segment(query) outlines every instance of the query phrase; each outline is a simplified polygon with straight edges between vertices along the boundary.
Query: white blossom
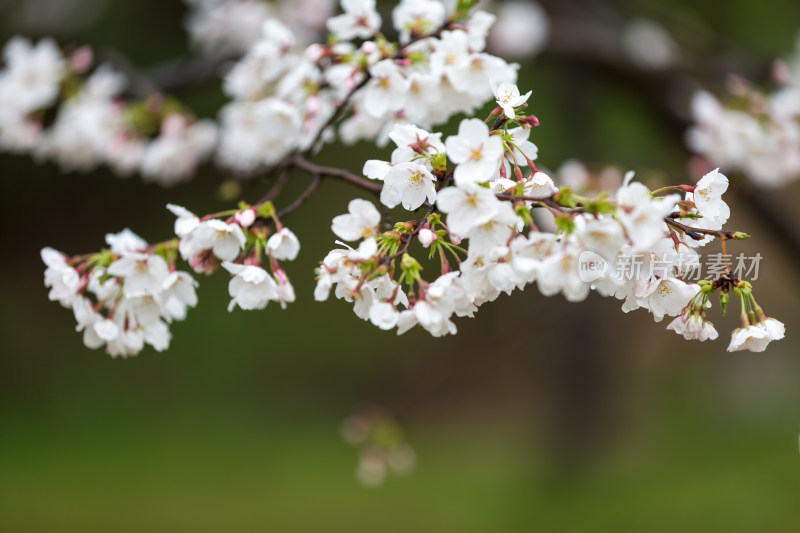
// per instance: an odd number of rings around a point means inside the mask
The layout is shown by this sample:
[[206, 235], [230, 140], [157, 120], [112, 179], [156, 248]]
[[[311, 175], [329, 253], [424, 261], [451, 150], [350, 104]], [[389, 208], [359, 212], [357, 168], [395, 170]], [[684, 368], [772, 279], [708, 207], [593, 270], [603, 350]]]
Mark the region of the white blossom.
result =
[[164, 308], [166, 315], [175, 320], [182, 320], [186, 318], [187, 308], [196, 306], [198, 302], [196, 291], [198, 284], [188, 273], [180, 271], [173, 271], [162, 282], [161, 287], [163, 292], [162, 296]]
[[441, 133], [432, 134], [427, 131], [410, 124], [399, 124], [394, 126], [389, 133], [389, 137], [398, 147], [392, 152], [391, 163], [395, 164], [417, 160], [425, 155], [432, 155], [445, 152], [445, 145], [440, 141]]
[[44, 274], [44, 280], [45, 286], [50, 288], [49, 297], [50, 301], [58, 301], [63, 307], [69, 307], [76, 296], [80, 283], [80, 277], [77, 271], [67, 264], [65, 257], [60, 252], [48, 247], [41, 250], [41, 258], [47, 267]]
[[125, 229], [115, 234], [111, 233], [105, 235], [105, 240], [114, 254], [121, 255], [126, 255], [142, 251], [148, 246], [147, 242], [128, 228]]
[[372, 324], [383, 330], [388, 330], [392, 329], [397, 325], [399, 318], [399, 313], [395, 307], [395, 306], [388, 302], [377, 302], [369, 309], [369, 319]]
[[51, 39], [44, 39], [35, 45], [20, 37], [13, 37], [3, 49], [3, 57], [6, 65], [4, 70], [0, 71], [0, 109], [5, 108], [15, 109], [23, 115], [47, 107], [53, 103], [58, 96], [61, 78], [66, 72], [61, 52]]
[[130, 253], [113, 262], [107, 270], [110, 275], [124, 278], [123, 292], [126, 297], [131, 297], [149, 295], [156, 295], [162, 291], [162, 284], [169, 274], [169, 267], [162, 257], [154, 254]]
[[681, 335], [687, 340], [698, 340], [702, 341], [709, 340], [714, 340], [718, 337], [718, 333], [711, 322], [707, 321], [700, 314], [685, 312], [673, 320], [666, 328], [672, 330]]
[[169, 210], [177, 217], [174, 226], [174, 232], [179, 237], [183, 237], [193, 232], [200, 225], [200, 220], [196, 215], [185, 208], [174, 204], [167, 204], [167, 209]]
[[490, 135], [488, 127], [479, 119], [464, 119], [460, 124], [457, 135], [448, 137], [445, 143], [448, 157], [458, 165], [453, 173], [457, 184], [482, 182], [490, 180], [497, 174], [503, 153], [502, 141], [499, 137]]
[[274, 234], [267, 240], [266, 247], [269, 254], [276, 260], [287, 260], [291, 261], [295, 259], [299, 253], [300, 249], [300, 244], [295, 234], [289, 229], [284, 227]]
[[734, 330], [732, 334], [730, 343], [727, 349], [728, 352], [747, 350], [754, 352], [763, 352], [771, 340], [768, 336], [766, 329], [757, 325], [748, 325], [748, 326]]
[[381, 217], [380, 213], [371, 202], [361, 199], [355, 199], [350, 201], [348, 208], [348, 214], [338, 215], [333, 219], [331, 229], [337, 236], [346, 241], [354, 241], [377, 234]]
[[341, 5], [344, 13], [335, 17], [328, 19], [327, 24], [327, 28], [340, 39], [345, 40], [350, 40], [356, 38], [368, 38], [375, 34], [380, 28], [381, 22], [381, 18], [375, 9], [375, 0], [341, 0]]
[[445, 21], [445, 6], [439, 0], [403, 0], [393, 9], [392, 18], [394, 27], [400, 34], [400, 43], [407, 43], [413, 35], [423, 35], [431, 33]]
[[549, 39], [550, 25], [548, 17], [540, 5], [532, 0], [507, 0], [498, 5], [497, 19], [489, 35], [489, 45], [490, 49], [502, 56], [516, 58], [530, 58], [543, 49]]
[[212, 219], [200, 223], [194, 231], [184, 237], [181, 244], [185, 241], [190, 244], [180, 251], [187, 260], [201, 251], [212, 249], [215, 256], [224, 261], [232, 261], [238, 256], [246, 241], [246, 238], [240, 226], [235, 223], [229, 223], [216, 219]]
[[403, 107], [409, 88], [409, 81], [403, 76], [396, 63], [389, 59], [385, 59], [373, 66], [370, 70], [372, 78], [364, 90], [364, 110], [373, 117], [380, 118], [389, 112], [397, 111]]
[[273, 278], [262, 268], [257, 266], [236, 264], [226, 261], [221, 265], [233, 275], [229, 283], [229, 293], [232, 298], [227, 310], [232, 311], [237, 305], [244, 310], [264, 309], [270, 300], [278, 299], [278, 288]]
[[384, 177], [384, 184], [381, 192], [380, 199], [383, 204], [391, 208], [401, 203], [406, 210], [415, 210], [426, 201], [433, 203], [436, 199], [436, 193], [434, 183], [436, 179], [424, 166], [412, 162], [395, 164]]
[[550, 296], [562, 292], [567, 300], [575, 302], [584, 300], [588, 295], [590, 288], [589, 284], [581, 280], [578, 271], [578, 251], [573, 248], [558, 249], [542, 260], [538, 268], [537, 285], [541, 293], [546, 296]]
[[185, 116], [175, 114], [166, 118], [162, 124], [161, 135], [151, 142], [147, 147], [143, 155], [141, 171], [144, 177], [165, 185], [173, 185], [192, 177], [198, 165], [210, 156], [216, 145], [217, 137], [217, 128], [211, 121], [200, 121], [189, 124]]
[[525, 104], [533, 92], [530, 91], [522, 96], [518, 88], [515, 84], [501, 83], [493, 86], [493, 92], [497, 102], [509, 119], [515, 118], [515, 108]]
[[721, 227], [728, 219], [730, 215], [730, 210], [728, 206], [722, 199], [722, 194], [728, 189], [728, 179], [717, 169], [703, 176], [696, 185], [691, 198], [694, 202], [700, 215], [702, 216], [701, 223], [711, 222]]
[[475, 185], [470, 186], [445, 188], [437, 194], [437, 204], [442, 211], [448, 214], [447, 219], [448, 226], [452, 232], [461, 237], [466, 237], [472, 229], [488, 222], [500, 211], [502, 202], [496, 198], [491, 190]]

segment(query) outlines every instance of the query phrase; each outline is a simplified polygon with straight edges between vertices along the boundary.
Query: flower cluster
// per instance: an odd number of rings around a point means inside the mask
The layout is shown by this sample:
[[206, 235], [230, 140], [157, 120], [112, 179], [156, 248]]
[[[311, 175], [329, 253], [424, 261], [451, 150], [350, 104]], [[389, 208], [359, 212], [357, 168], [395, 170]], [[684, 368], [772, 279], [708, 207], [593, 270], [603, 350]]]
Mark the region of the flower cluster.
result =
[[[268, 18], [273, 18], [292, 28], [299, 41], [305, 43], [314, 42], [325, 30], [327, 21], [334, 12], [336, 2], [332, 0], [276, 0], [268, 2], [261, 0], [184, 0], [190, 10], [185, 25], [193, 44], [205, 52], [243, 54], [252, 48], [260, 39], [262, 25]], [[487, 10], [476, 16], [476, 24], [492, 26], [487, 39], [487, 47], [498, 55], [514, 58], [529, 58], [537, 54], [547, 42], [549, 31], [549, 19], [540, 5], [532, 0], [504, 0], [500, 2], [481, 1], [482, 9]], [[418, 24], [414, 19], [418, 10], [424, 15], [429, 7], [423, 2], [409, 2], [392, 17], [397, 20], [396, 26], [406, 26], [404, 32], [427, 30], [427, 19], [423, 16]], [[446, 1], [432, 8], [439, 11], [453, 6], [454, 1]], [[347, 18], [339, 18], [334, 23], [346, 28]], [[358, 9], [357, 4], [348, 4], [346, 12], [351, 13]], [[369, 14], [375, 22], [374, 11], [370, 9]]]
[[[31, 153], [38, 160], [54, 160], [65, 171], [88, 171], [104, 163], [123, 176], [139, 172], [149, 179], [168, 185], [187, 179], [193, 175], [198, 164], [212, 154], [216, 141], [216, 127], [208, 121], [196, 121], [192, 115], [171, 99], [156, 97], [140, 102], [125, 103], [120, 97], [126, 86], [125, 77], [104, 65], [91, 71], [92, 51], [86, 48], [78, 49], [65, 56], [52, 41], [45, 39], [34, 45], [23, 38], [13, 38], [4, 49], [5, 68], [0, 73], [0, 149], [20, 153]], [[54, 111], [56, 119], [49, 124], [49, 117]]]
[[416, 462], [416, 455], [413, 449], [405, 440], [402, 428], [395, 420], [380, 410], [376, 408], [362, 413], [352, 415], [343, 421], [340, 431], [343, 439], [350, 444], [360, 447], [358, 467], [356, 473], [357, 479], [366, 486], [377, 486], [384, 482], [387, 476], [391, 473], [402, 475], [408, 474], [414, 469]]
[[[237, 305], [244, 310], [263, 309], [271, 301], [277, 301], [284, 309], [287, 303], [295, 302], [294, 289], [279, 261], [295, 259], [299, 253], [300, 243], [296, 236], [287, 228], [282, 226], [270, 203], [266, 203], [256, 207], [245, 206], [240, 210], [200, 218], [181, 206], [167, 205], [176, 217], [175, 232], [179, 239], [178, 249], [182, 258], [189, 263], [196, 272], [212, 274], [220, 265], [232, 275], [229, 285], [229, 292], [232, 299], [228, 308], [231, 312]], [[269, 236], [268, 220], [274, 223], [275, 231]], [[265, 262], [271, 272], [263, 268]]]
[[231, 274], [229, 293], [232, 298], [228, 308], [231, 312], [236, 306], [244, 310], [263, 309], [271, 301], [277, 301], [282, 308], [295, 300], [294, 289], [279, 261], [296, 259], [300, 246], [297, 236], [280, 223], [270, 203], [264, 203], [200, 218], [181, 206], [169, 204], [168, 209], [176, 215], [175, 232], [178, 238], [150, 245], [129, 230], [105, 236], [109, 248], [95, 254], [69, 257], [50, 248], [43, 249], [41, 255], [46, 266], [45, 285], [50, 288], [50, 299], [74, 310], [78, 331], [84, 331], [84, 343], [92, 349], [105, 345], [108, 354], [125, 356], [138, 354], [146, 342], [160, 352], [168, 347], [170, 339], [168, 324], [173, 320], [184, 320], [188, 308], [197, 305], [196, 282], [192, 276], [176, 269], [177, 259], [183, 259], [198, 273], [211, 274], [221, 266]]
[[350, 102], [354, 112], [340, 125], [339, 136], [345, 142], [376, 138], [383, 142], [392, 124], [412, 122], [424, 126], [441, 123], [456, 113], [472, 111], [490, 96], [489, 78], [512, 83], [516, 78], [516, 66], [483, 52], [488, 27], [482, 11], [469, 17], [456, 13], [447, 18], [443, 4], [435, 0], [402, 0], [393, 11], [392, 23], [400, 35], [400, 43], [390, 43], [379, 33], [382, 21], [373, 0], [342, 1], [343, 13], [328, 20], [327, 27], [333, 33], [328, 45], [314, 44], [303, 49], [297, 47], [297, 39], [290, 29], [276, 19], [266, 19], [261, 38], [229, 72], [225, 80], [226, 93], [233, 99], [221, 112], [220, 164], [247, 175], [261, 168], [272, 166], [294, 151], [314, 149], [343, 102]]
[[[312, 151], [332, 135], [329, 126], [346, 103], [352, 104], [352, 113], [339, 125], [339, 138], [348, 144], [365, 138], [383, 144], [395, 123], [414, 123], [426, 128], [446, 121], [455, 114], [472, 112], [491, 95], [489, 80], [510, 84], [516, 80], [516, 66], [485, 52], [487, 36], [496, 16], [480, 10], [470, 15], [463, 4], [450, 14], [439, 0], [403, 0], [392, 10], [392, 23], [399, 36], [399, 43], [390, 42], [380, 33], [382, 21], [373, 0], [346, 0], [341, 15], [328, 18], [331, 7], [327, 1], [283, 2], [274, 9], [261, 1], [192, 0], [189, 27], [196, 40], [216, 50], [229, 48], [244, 55], [226, 73], [223, 89], [232, 100], [219, 111], [219, 127], [209, 120], [196, 120], [177, 100], [157, 94], [139, 101], [126, 101], [121, 97], [127, 85], [126, 78], [105, 65], [91, 72], [92, 52], [87, 47], [65, 55], [48, 39], [34, 46], [18, 37], [6, 46], [6, 68], [0, 75], [0, 149], [33, 153], [38, 160], [54, 160], [66, 171], [88, 171], [104, 163], [123, 176], [135, 173], [168, 186], [191, 178], [199, 164], [216, 152], [218, 165], [246, 177], [273, 166], [295, 151]], [[327, 44], [305, 45], [310, 35], [304, 29], [323, 27], [332, 32]], [[296, 22], [311, 13], [320, 19], [305, 26]], [[57, 111], [56, 121], [51, 124], [44, 119]]]
[[487, 44], [489, 50], [503, 57], [523, 59], [532, 57], [539, 53], [546, 45], [549, 37], [550, 27], [550, 22], [547, 15], [539, 4], [532, 0], [502, 0], [494, 6], [482, 4], [483, 8], [496, 13], [496, 21], [489, 33]]
[[[388, 209], [401, 205], [410, 212], [426, 205], [427, 213], [419, 220], [396, 224], [392, 231], [379, 233], [377, 208], [362, 200], [351, 201], [348, 214], [334, 218], [332, 229], [342, 240], [361, 241], [356, 249], [336, 249], [330, 252], [317, 271], [317, 299], [324, 300], [333, 286], [337, 297], [353, 302], [356, 314], [383, 329], [394, 329], [401, 334], [418, 324], [436, 337], [457, 332], [453, 317], [470, 316], [484, 303], [534, 282], [544, 296], [560, 293], [570, 301], [583, 301], [591, 290], [623, 300], [623, 311], [646, 308], [658, 322], [667, 316], [677, 317], [668, 327], [688, 338], [703, 340], [717, 338], [717, 331], [704, 319], [709, 295], [718, 290], [725, 294], [740, 283], [728, 274], [715, 282], [690, 283], [683, 279], [689, 264], [697, 263], [696, 247], [705, 245], [715, 237], [737, 239], [748, 236], [721, 232], [731, 212], [722, 197], [728, 186], [727, 178], [714, 169], [693, 186], [685, 185], [651, 191], [628, 174], [612, 199], [602, 195], [594, 199], [578, 196], [568, 186], [559, 190], [550, 177], [536, 168], [537, 147], [528, 140], [532, 126], [539, 124], [535, 116], [521, 114], [531, 93], [522, 96], [515, 85], [495, 84], [496, 108], [485, 122], [475, 118], [462, 120], [457, 133], [442, 141], [441, 136], [412, 125], [397, 125], [388, 135], [396, 145], [389, 161], [367, 160], [363, 170], [366, 177], [383, 181], [379, 199]], [[421, 263], [408, 250], [413, 240], [429, 250], [429, 259], [438, 256], [442, 274], [433, 280], [423, 280]], [[555, 232], [543, 231], [535, 224], [531, 208], [545, 207], [555, 218]], [[622, 276], [624, 261], [659, 267], [640, 270], [640, 276]], [[587, 269], [586, 265], [602, 265], [602, 269]]]
[[693, 97], [692, 112], [695, 124], [686, 136], [689, 148], [708, 159], [713, 165], [734, 171], [741, 171], [757, 185], [765, 187], [779, 187], [800, 178], [800, 37], [799, 35], [794, 57], [785, 62], [779, 62], [776, 71], [779, 88], [770, 92], [753, 86], [739, 78], [731, 78], [727, 100], [721, 101], [707, 91], [700, 91]]
[[190, 10], [186, 22], [186, 27], [193, 43], [205, 51], [243, 53], [252, 47], [260, 38], [263, 23], [270, 18], [275, 18], [292, 27], [304, 42], [311, 42], [321, 34], [325, 26], [325, 22], [333, 12], [335, 5], [334, 0], [288, 0], [267, 2], [263, 0], [184, 0]]
[[85, 345], [93, 349], [104, 347], [112, 357], [137, 355], [147, 343], [160, 352], [167, 349], [171, 340], [168, 324], [174, 320], [184, 320], [188, 308], [197, 305], [196, 282], [188, 273], [176, 270], [174, 243], [163, 243], [153, 247], [128, 229], [119, 233], [106, 235], [106, 242], [110, 247], [95, 255], [70, 257], [50, 248], [42, 249], [41, 256], [46, 265], [45, 284], [50, 290], [49, 298], [73, 310], [77, 324], [77, 331], [82, 331]]
[[[146, 342], [161, 350], [169, 341], [168, 322], [185, 317], [186, 308], [196, 304], [193, 279], [175, 268], [181, 258], [197, 273], [212, 274], [221, 268], [229, 273], [230, 309], [263, 309], [272, 301], [284, 308], [296, 295], [281, 262], [296, 259], [301, 245], [282, 220], [304, 204], [324, 179], [336, 179], [375, 194], [381, 205], [360, 198], [350, 201], [347, 212], [334, 218], [330, 228], [340, 240], [316, 269], [316, 301], [334, 296], [353, 304], [354, 314], [381, 329], [404, 333], [418, 325], [436, 337], [456, 333], [455, 317], [473, 316], [481, 305], [533, 283], [544, 296], [561, 294], [569, 301], [582, 301], [592, 291], [621, 300], [623, 312], [645, 308], [657, 322], [672, 316], [668, 328], [687, 338], [705, 340], [719, 337], [707, 316], [711, 295], [718, 295], [724, 315], [731, 293], [740, 297], [743, 327], [734, 332], [729, 350], [762, 348], [783, 336], [783, 324], [764, 315], [749, 286], [728, 264], [715, 279], [689, 282], [688, 271], [704, 245], [748, 238], [747, 234], [722, 230], [731, 213], [723, 198], [729, 179], [714, 169], [693, 185], [675, 185], [652, 191], [629, 174], [609, 180], [608, 190], [593, 196], [560, 184], [536, 166], [540, 151], [530, 138], [539, 118], [528, 112], [532, 93], [518, 90], [515, 66], [483, 51], [493, 16], [480, 11], [469, 14], [472, 1], [460, 0], [451, 14], [436, 0], [401, 0], [390, 16], [399, 42], [387, 41], [374, 0], [342, 0], [342, 13], [326, 20], [328, 43], [305, 46], [292, 29], [272, 16], [262, 22], [260, 36], [226, 75], [224, 89], [233, 100], [222, 109], [216, 156], [221, 165], [245, 176], [271, 168], [272, 188], [259, 202], [203, 216], [171, 204], [177, 238], [150, 246], [128, 232], [108, 237], [109, 250], [73, 258], [45, 248], [46, 280], [52, 298], [73, 309], [88, 346], [105, 346], [112, 355], [136, 354]], [[64, 56], [49, 41], [11, 46], [0, 85], [0, 119], [17, 114], [36, 138], [29, 146], [19, 130], [0, 129], [3, 146], [24, 146], [79, 170], [101, 162], [173, 182], [182, 178], [215, 147], [213, 127], [193, 120], [180, 104], [162, 96], [127, 104], [118, 98], [124, 80], [104, 67], [89, 74], [87, 59], [77, 52]], [[394, 143], [390, 158], [366, 160], [360, 176], [341, 169], [319, 166], [310, 160], [326, 141], [364, 139]], [[285, 183], [298, 171], [312, 176], [311, 184], [294, 202], [279, 210], [274, 206]], [[470, 114], [493, 97], [495, 108], [484, 118], [463, 118], [456, 133], [445, 137], [431, 128], [457, 113]], [[585, 170], [572, 163], [559, 172], [563, 181], [586, 182]], [[45, 130], [43, 111], [57, 110], [54, 126]], [[402, 210], [418, 213], [393, 222], [392, 214]]]

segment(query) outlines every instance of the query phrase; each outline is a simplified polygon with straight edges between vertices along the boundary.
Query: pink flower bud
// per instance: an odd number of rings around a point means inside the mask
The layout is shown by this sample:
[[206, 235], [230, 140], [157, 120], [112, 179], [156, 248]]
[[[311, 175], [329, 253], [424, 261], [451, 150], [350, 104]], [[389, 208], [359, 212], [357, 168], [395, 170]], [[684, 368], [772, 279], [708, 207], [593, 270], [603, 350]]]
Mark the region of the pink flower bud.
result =
[[318, 44], [312, 44], [306, 48], [305, 52], [305, 56], [309, 61], [314, 62], [318, 61], [327, 55], [327, 49], [324, 45]]
[[92, 66], [94, 59], [94, 54], [92, 48], [88, 46], [84, 46], [75, 50], [70, 57], [70, 63], [73, 69], [78, 73], [85, 73]]
[[368, 55], [373, 53], [378, 50], [377, 49], [377, 44], [373, 41], [367, 41], [362, 44], [361, 48], [362, 52], [363, 52]]
[[238, 212], [234, 215], [234, 219], [240, 226], [244, 227], [248, 227], [252, 225], [255, 220], [255, 211], [252, 209], [247, 209], [243, 211]]
[[320, 111], [321, 107], [321, 103], [319, 97], [315, 95], [310, 95], [307, 100], [307, 109], [310, 114], [316, 114]]
[[177, 135], [185, 129], [187, 125], [186, 117], [180, 114], [171, 114], [165, 118], [161, 125], [161, 134], [168, 137]]
[[461, 238], [455, 235], [451, 234], [450, 237], [450, 242], [455, 245], [457, 246], [461, 244]]
[[438, 237], [435, 232], [429, 229], [425, 228], [420, 230], [418, 234], [418, 238], [420, 242], [424, 248], [428, 248]]
[[288, 282], [288, 277], [286, 273], [283, 269], [277, 267], [274, 271], [274, 275], [279, 284], [284, 285]]
[[781, 85], [786, 85], [792, 82], [792, 71], [788, 64], [782, 60], [775, 60], [771, 66], [772, 76], [777, 83]]

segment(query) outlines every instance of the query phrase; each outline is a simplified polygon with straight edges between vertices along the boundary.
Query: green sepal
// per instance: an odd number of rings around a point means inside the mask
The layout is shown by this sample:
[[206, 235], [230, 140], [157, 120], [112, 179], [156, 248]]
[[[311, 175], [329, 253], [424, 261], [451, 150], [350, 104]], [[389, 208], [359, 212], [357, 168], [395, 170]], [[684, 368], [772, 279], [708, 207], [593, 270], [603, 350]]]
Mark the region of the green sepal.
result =
[[256, 212], [259, 217], [266, 218], [271, 218], [275, 215], [275, 210], [274, 205], [270, 202], [265, 202], [259, 206]]
[[573, 217], [566, 215], [559, 215], [555, 217], [556, 226], [560, 232], [567, 234], [571, 234], [575, 229], [575, 223]]

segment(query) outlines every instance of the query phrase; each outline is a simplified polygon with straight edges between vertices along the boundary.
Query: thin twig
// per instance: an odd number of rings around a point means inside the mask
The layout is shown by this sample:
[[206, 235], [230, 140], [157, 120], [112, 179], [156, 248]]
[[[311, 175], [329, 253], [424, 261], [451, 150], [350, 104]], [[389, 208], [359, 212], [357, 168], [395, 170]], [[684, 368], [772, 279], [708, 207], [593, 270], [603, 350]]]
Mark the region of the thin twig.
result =
[[321, 175], [315, 175], [312, 181], [303, 193], [293, 202], [278, 212], [278, 218], [282, 218], [294, 211], [302, 205], [314, 194], [321, 183], [322, 179]]
[[684, 233], [691, 238], [695, 240], [702, 240], [704, 235], [713, 236], [725, 240], [733, 238], [734, 232], [732, 232], [721, 230], [715, 230], [700, 228], [695, 228], [676, 221], [676, 220], [668, 216], [669, 217], [664, 217], [664, 221], [670, 226]]
[[382, 187], [380, 184], [370, 181], [346, 170], [333, 167], [328, 167], [315, 164], [300, 156], [297, 156], [291, 160], [291, 165], [306, 171], [311, 174], [316, 176], [337, 178], [376, 195], [381, 193]]
[[584, 212], [583, 207], [579, 205], [573, 208], [562, 205], [554, 199], [554, 195], [543, 197], [517, 196], [507, 193], [497, 193], [496, 196], [499, 200], [515, 202], [513, 201], [523, 201], [532, 202], [540, 205], [534, 205], [531, 207], [546, 207], [556, 209], [562, 211], [567, 211], [573, 213], [579, 213]]
[[288, 167], [282, 170], [278, 178], [267, 193], [258, 201], [258, 204], [263, 204], [272, 201], [276, 198], [288, 181], [292, 173], [290, 168]]

